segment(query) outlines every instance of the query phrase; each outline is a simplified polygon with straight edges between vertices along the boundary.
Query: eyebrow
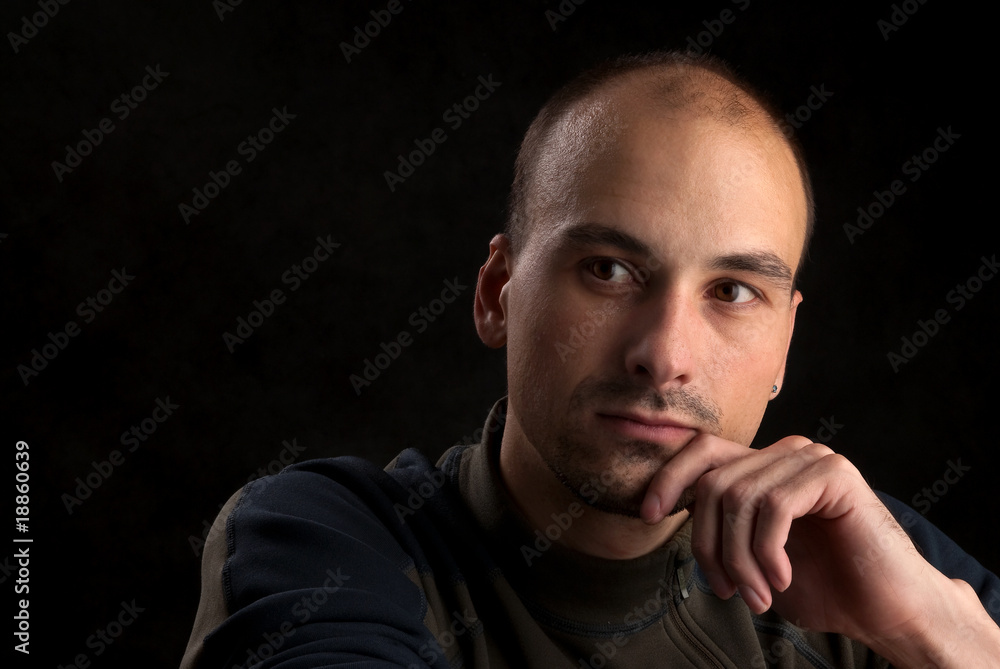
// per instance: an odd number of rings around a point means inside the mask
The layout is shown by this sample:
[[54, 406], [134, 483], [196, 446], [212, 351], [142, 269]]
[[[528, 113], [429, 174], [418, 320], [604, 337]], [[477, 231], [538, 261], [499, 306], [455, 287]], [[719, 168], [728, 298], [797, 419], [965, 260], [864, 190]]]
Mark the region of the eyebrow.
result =
[[653, 255], [652, 249], [639, 239], [617, 229], [594, 223], [581, 223], [564, 231], [563, 236], [570, 246], [581, 247], [588, 247], [605, 245], [614, 247], [632, 254], [640, 254]]
[[[758, 275], [774, 283], [778, 288], [791, 290], [793, 277], [790, 267], [775, 253], [768, 251], [750, 251], [720, 256], [712, 259], [709, 265], [711, 269], [721, 271], [746, 272]], [[563, 232], [564, 241], [570, 246], [583, 248], [605, 245], [614, 247], [629, 253], [656, 257], [648, 244], [625, 232], [602, 224], [587, 222], [570, 227]]]
[[768, 251], [755, 251], [751, 252], [731, 254], [714, 258], [709, 266], [716, 270], [753, 273], [771, 281], [781, 288], [790, 290], [792, 286], [792, 272], [788, 265], [776, 254]]

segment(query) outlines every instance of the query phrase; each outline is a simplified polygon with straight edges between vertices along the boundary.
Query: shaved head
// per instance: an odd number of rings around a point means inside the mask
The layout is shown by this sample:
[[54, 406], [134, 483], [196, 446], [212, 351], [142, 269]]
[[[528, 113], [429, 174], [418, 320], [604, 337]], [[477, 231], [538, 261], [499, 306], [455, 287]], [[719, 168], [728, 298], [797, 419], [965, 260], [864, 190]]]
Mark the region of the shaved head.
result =
[[506, 229], [515, 256], [523, 249], [538, 225], [572, 204], [566, 199], [573, 196], [565, 186], [589, 162], [611, 152], [623, 131], [634, 121], [637, 111], [665, 119], [694, 118], [706, 119], [751, 135], [773, 135], [781, 137], [797, 163], [806, 200], [805, 237], [799, 268], [813, 229], [814, 209], [811, 184], [798, 142], [782, 130], [781, 117], [762, 95], [737, 77], [723, 61], [710, 56], [697, 56], [680, 52], [656, 52], [650, 54], [622, 57], [581, 74], [554, 94], [544, 106], [529, 127], [518, 153], [510, 196]]

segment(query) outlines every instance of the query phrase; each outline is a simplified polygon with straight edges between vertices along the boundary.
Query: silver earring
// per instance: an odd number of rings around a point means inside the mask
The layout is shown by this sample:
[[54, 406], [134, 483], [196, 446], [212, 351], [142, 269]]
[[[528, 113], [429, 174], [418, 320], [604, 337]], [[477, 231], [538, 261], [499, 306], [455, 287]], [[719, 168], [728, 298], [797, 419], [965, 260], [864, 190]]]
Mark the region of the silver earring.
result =
[[772, 393], [776, 393], [778, 389], [778, 387], [777, 385], [773, 385], [771, 391]]

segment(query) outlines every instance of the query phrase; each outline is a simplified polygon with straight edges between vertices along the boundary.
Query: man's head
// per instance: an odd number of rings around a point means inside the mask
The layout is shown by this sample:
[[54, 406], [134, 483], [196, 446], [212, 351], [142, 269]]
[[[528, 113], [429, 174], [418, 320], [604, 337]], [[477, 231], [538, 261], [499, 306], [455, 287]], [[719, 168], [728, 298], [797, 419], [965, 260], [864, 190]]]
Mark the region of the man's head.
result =
[[793, 285], [813, 216], [810, 191], [802, 161], [763, 102], [718, 64], [678, 55], [663, 54], [623, 61], [577, 79], [553, 97], [530, 127], [518, 158], [507, 235], [495, 237], [477, 289], [476, 316], [480, 335], [488, 345], [508, 347], [509, 408], [503, 446], [547, 469], [579, 496], [589, 482], [600, 481], [600, 497], [586, 500], [605, 510], [635, 516], [651, 476], [701, 431], [749, 445], [775, 385], [780, 385], [799, 296]]
[[[553, 171], [562, 172], [573, 168], [573, 156], [567, 154], [566, 139], [577, 138], [577, 148], [588, 148], [589, 141], [613, 141], [608, 137], [587, 132], [588, 113], [596, 110], [583, 104], [598, 91], [610, 85], [632, 83], [647, 94], [648, 100], [664, 111], [685, 109], [729, 123], [748, 127], [756, 122], [770, 125], [784, 136], [800, 171], [807, 204], [802, 261], [808, 248], [814, 225], [814, 203], [811, 182], [801, 146], [778, 112], [763, 94], [738, 77], [724, 61], [708, 55], [697, 56], [686, 52], [666, 51], [618, 58], [580, 74], [552, 95], [533, 120], [522, 142], [515, 165], [515, 174], [508, 201], [508, 214], [505, 230], [513, 252], [517, 252], [530, 234], [532, 220], [544, 220], [544, 210], [559, 199], [559, 193], [553, 191]], [[794, 270], [796, 279], [802, 262]]]

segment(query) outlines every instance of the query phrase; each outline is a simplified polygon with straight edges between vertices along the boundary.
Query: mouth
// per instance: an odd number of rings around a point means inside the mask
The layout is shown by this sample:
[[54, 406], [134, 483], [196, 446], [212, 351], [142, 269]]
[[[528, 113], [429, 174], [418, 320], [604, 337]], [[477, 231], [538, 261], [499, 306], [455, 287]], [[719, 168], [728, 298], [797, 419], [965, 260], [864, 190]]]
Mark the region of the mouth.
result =
[[616, 433], [628, 438], [651, 442], [674, 448], [684, 445], [698, 433], [697, 428], [681, 421], [664, 416], [628, 411], [610, 411], [596, 413], [600, 425]]

